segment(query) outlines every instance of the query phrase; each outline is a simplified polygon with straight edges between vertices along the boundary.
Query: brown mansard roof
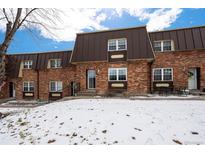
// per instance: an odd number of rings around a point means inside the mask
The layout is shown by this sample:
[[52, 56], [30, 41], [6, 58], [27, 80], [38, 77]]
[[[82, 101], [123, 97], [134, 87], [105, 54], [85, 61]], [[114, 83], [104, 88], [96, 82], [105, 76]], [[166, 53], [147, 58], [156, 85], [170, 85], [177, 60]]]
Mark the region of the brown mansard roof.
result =
[[7, 69], [7, 75], [11, 78], [13, 78], [18, 77], [19, 69], [20, 69], [20, 65], [21, 61], [28, 60], [32, 60], [33, 62], [32, 69], [37, 70], [45, 70], [47, 67], [49, 58], [50, 59], [62, 59], [62, 67], [64, 68], [70, 65], [70, 63], [71, 51], [58, 51], [56, 52], [47, 52], [35, 53], [15, 54], [11, 54], [7, 55], [7, 57], [8, 61], [6, 71]]
[[108, 40], [111, 39], [123, 38], [127, 38], [127, 58], [128, 60], [139, 59], [152, 59], [155, 57], [154, 56], [151, 45], [145, 25], [141, 27], [135, 27], [123, 29], [108, 30], [95, 32], [83, 33], [77, 34], [77, 36], [74, 48], [72, 57], [71, 62], [76, 62], [97, 61], [107, 61], [107, 52]]
[[202, 27], [197, 27], [185, 28], [169, 30], [153, 32], [150, 32], [149, 35], [152, 42], [159, 40], [173, 40], [174, 42], [175, 51], [176, 50], [187, 50], [200, 49], [204, 49], [205, 47], [205, 26], [200, 26]]
[[[107, 43], [108, 39], [123, 38], [127, 38], [127, 54], [128, 60], [137, 59], [141, 59], [152, 58], [154, 57], [151, 45], [154, 41], [161, 40], [173, 40], [174, 42], [175, 50], [184, 50], [205, 49], [205, 26], [197, 27], [185, 28], [169, 30], [153, 32], [147, 33], [145, 25], [141, 27], [137, 27], [122, 29], [109, 30], [94, 32], [85, 33], [77, 34], [76, 42], [73, 53], [70, 51], [46, 52], [39, 53], [19, 54], [12, 54], [8, 55], [7, 71], [7, 75], [11, 77], [17, 77], [19, 72], [20, 66], [20, 62], [23, 60], [33, 60], [33, 69], [38, 70], [42, 70], [47, 69], [48, 59], [61, 58], [62, 60], [62, 67], [66, 67], [70, 65], [70, 58], [72, 63], [73, 62], [100, 61], [107, 61]], [[74, 55], [71, 57], [71, 53]]]

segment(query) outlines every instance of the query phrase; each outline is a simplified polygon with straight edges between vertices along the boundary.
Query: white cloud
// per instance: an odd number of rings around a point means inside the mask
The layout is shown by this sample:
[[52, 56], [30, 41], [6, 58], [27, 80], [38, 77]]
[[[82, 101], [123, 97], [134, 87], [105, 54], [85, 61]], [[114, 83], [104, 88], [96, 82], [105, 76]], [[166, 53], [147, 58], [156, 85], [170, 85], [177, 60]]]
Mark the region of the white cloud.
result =
[[[54, 36], [49, 33], [48, 31], [41, 27], [39, 27], [41, 32], [41, 35], [47, 38], [53, 39], [57, 41], [72, 41], [75, 39], [76, 33], [83, 32], [83, 29], [96, 30], [107, 29], [100, 23], [106, 19], [106, 14], [100, 12], [100, 9], [62, 9], [60, 10], [64, 13], [60, 13], [60, 17], [61, 21], [55, 21], [55, 24], [51, 26], [55, 28], [56, 29], [50, 28], [50, 29], [54, 34]], [[43, 21], [41, 22], [45, 22], [47, 21]], [[47, 23], [48, 25], [51, 23]]]
[[[131, 9], [123, 8], [117, 8], [115, 9], [59, 9], [61, 12], [56, 16], [60, 16], [57, 19], [55, 15], [48, 16], [55, 22], [52, 22], [40, 16], [37, 17], [39, 22], [48, 25], [48, 29], [52, 32], [52, 34], [44, 28], [36, 24], [32, 24], [32, 27], [38, 29], [43, 37], [51, 39], [57, 41], [71, 41], [75, 40], [76, 33], [83, 32], [84, 29], [88, 29], [92, 31], [97, 30], [108, 29], [108, 27], [103, 26], [103, 22], [107, 20], [111, 20], [114, 18], [120, 18], [125, 13], [127, 13], [143, 23], [147, 24], [147, 29], [150, 31], [157, 30], [161, 30], [170, 26], [174, 23], [182, 11], [182, 9], [141, 9], [129, 8]], [[5, 21], [1, 20], [0, 25], [0, 30], [5, 32]], [[36, 20], [32, 17], [30, 17], [30, 20]], [[2, 16], [2, 12], [0, 12], [0, 17]]]
[[135, 17], [141, 21], [146, 21], [146, 23], [148, 31], [162, 30], [162, 29], [170, 27], [172, 23], [174, 23], [178, 17], [182, 12], [182, 9], [173, 8], [171, 9], [137, 9], [131, 8], [129, 9], [118, 9], [114, 10], [119, 17], [121, 17], [124, 11], [125, 12], [130, 14], [130, 15]]
[[[39, 22], [45, 25], [50, 25], [46, 27], [49, 29], [42, 28], [44, 27], [37, 25], [39, 24], [30, 24], [30, 27], [35, 28], [39, 30], [41, 35], [46, 38], [52, 39], [56, 41], [72, 41], [75, 39], [76, 33], [83, 32], [83, 29], [96, 30], [108, 29], [100, 23], [107, 19], [107, 15], [100, 10], [102, 9], [57, 9], [59, 10], [58, 15], [56, 15], [60, 18], [58, 20], [55, 15], [51, 15], [48, 17], [52, 19], [52, 23], [51, 20], [46, 20], [46, 18], [39, 15], [37, 17]], [[6, 20], [5, 22], [0, 22], [0, 29], [1, 31], [5, 31]], [[35, 18], [32, 16], [27, 19], [34, 21], [35, 21]], [[0, 12], [0, 18], [4, 15]]]

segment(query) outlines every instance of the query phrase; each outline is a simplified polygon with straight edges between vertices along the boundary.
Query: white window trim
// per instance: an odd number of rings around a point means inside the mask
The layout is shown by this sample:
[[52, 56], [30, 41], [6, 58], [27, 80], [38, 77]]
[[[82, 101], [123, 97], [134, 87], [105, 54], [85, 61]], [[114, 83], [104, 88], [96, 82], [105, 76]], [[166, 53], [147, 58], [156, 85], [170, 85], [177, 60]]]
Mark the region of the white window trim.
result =
[[[48, 67], [54, 69], [57, 68], [62, 68], [62, 59], [58, 59], [60, 58], [56, 59], [49, 59], [49, 63], [50, 67]], [[51, 65], [51, 61], [54, 60], [55, 62], [55, 66], [53, 68]], [[61, 62], [61, 66], [59, 66], [61, 67], [57, 66], [57, 60], [60, 60]]]
[[[118, 38], [116, 39], [109, 39], [107, 43], [107, 50], [110, 51], [120, 51], [127, 50], [127, 38]], [[121, 39], [125, 39], [125, 49], [119, 49], [118, 46], [118, 40], [120, 40]], [[109, 47], [109, 41], [113, 41], [114, 40], [116, 43], [116, 49], [114, 50], [110, 50]]]
[[[31, 60], [24, 60], [23, 62], [23, 69], [28, 69], [32, 69], [33, 63], [33, 61]], [[29, 62], [31, 62], [31, 65], [29, 65]], [[24, 66], [28, 66], [26, 68]], [[28, 67], [31, 66], [31, 68]]]
[[[49, 91], [52, 92], [62, 92], [63, 88], [63, 82], [61, 81], [50, 81], [49, 84]], [[55, 82], [55, 91], [52, 91], [51, 88], [51, 83], [54, 82]], [[61, 82], [62, 86], [62, 87], [59, 91], [58, 88], [58, 82]]]
[[[121, 68], [108, 68], [108, 81], [113, 81], [111, 82], [120, 81], [127, 81], [127, 68], [125, 67]], [[119, 80], [119, 70], [121, 69], [125, 69], [126, 71], [126, 80]], [[117, 80], [110, 80], [109, 75], [110, 77], [110, 72], [109, 74], [110, 70], [116, 70], [116, 72]]]
[[[159, 42], [161, 43], [161, 50], [159, 51], [154, 50], [156, 51], [154, 52], [165, 52], [174, 51], [174, 41], [172, 40], [157, 40], [159, 41], [154, 41], [154, 43]], [[165, 41], [171, 41], [171, 50], [164, 50], [163, 45]], [[154, 46], [153, 44], [153, 48], [156, 48]]]
[[[24, 81], [23, 84], [23, 92], [30, 92], [34, 92], [34, 87], [35, 89], [34, 85], [34, 81]], [[24, 83], [27, 83], [25, 82], [29, 83], [28, 86], [28, 91], [24, 91]], [[31, 82], [33, 85], [33, 90], [33, 91], [30, 90], [30, 89], [32, 86], [30, 86]]]
[[[173, 81], [173, 68], [153, 68], [152, 76], [152, 80], [157, 82], [158, 81], [158, 82], [163, 81]], [[171, 69], [172, 75], [172, 79], [170, 80], [164, 80], [164, 69]], [[155, 70], [159, 70], [160, 69], [162, 73], [161, 77], [162, 79], [163, 80], [154, 80], [154, 72]]]

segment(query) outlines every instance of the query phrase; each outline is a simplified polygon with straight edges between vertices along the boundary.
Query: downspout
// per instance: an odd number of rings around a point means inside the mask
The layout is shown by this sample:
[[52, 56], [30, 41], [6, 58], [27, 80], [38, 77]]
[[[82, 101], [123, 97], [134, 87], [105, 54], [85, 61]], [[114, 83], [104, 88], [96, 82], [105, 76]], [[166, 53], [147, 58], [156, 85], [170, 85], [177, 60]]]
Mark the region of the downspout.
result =
[[37, 68], [37, 99], [39, 100], [40, 99], [39, 96], [39, 70]]
[[155, 60], [151, 61], [149, 65], [150, 73], [150, 86], [149, 88], [151, 95], [153, 91], [152, 90], [152, 65], [154, 61]]
[[37, 54], [36, 66], [37, 74], [37, 99], [39, 100], [40, 99], [39, 96], [39, 88], [40, 90], [39, 85], [39, 73], [38, 62], [39, 54]]

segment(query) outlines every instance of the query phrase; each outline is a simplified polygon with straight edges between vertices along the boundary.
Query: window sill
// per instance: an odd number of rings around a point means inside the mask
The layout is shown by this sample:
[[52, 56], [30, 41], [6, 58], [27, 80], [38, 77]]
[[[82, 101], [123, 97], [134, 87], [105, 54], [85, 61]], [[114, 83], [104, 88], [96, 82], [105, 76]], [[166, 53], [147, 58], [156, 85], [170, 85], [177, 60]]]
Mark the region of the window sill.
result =
[[172, 52], [176, 50], [165, 50], [163, 51], [155, 51], [153, 52], [163, 53], [166, 52], [164, 53], [168, 52]]
[[51, 68], [47, 68], [50, 69], [61, 69], [63, 67], [53, 67]]
[[127, 80], [108, 80], [108, 82], [127, 82]]
[[173, 82], [173, 80], [161, 80], [155, 81], [157, 80], [153, 80], [153, 82]]
[[123, 51], [127, 51], [127, 49], [123, 49], [121, 50], [107, 50], [108, 52], [112, 52]]

